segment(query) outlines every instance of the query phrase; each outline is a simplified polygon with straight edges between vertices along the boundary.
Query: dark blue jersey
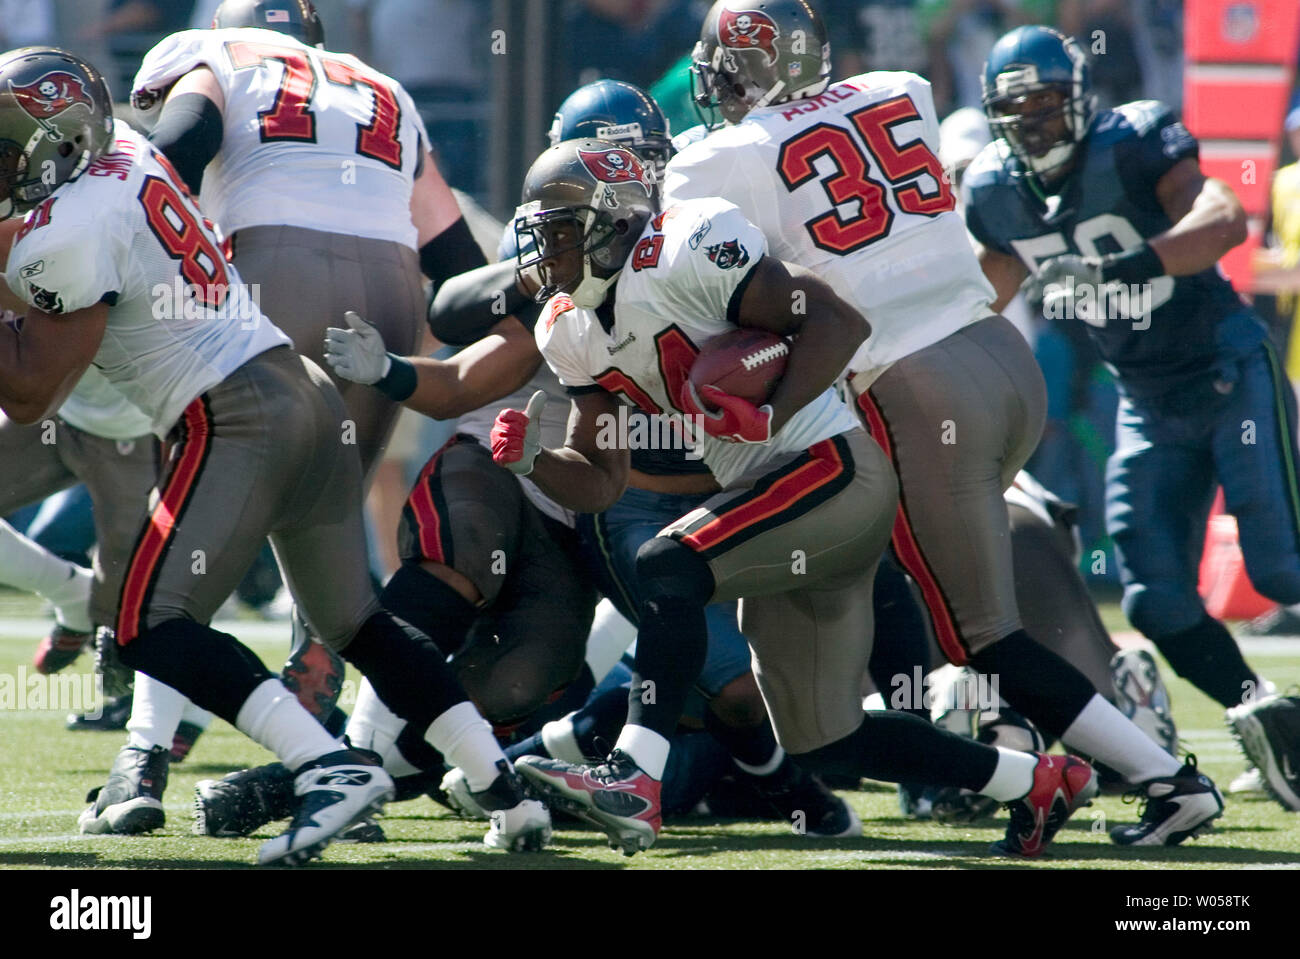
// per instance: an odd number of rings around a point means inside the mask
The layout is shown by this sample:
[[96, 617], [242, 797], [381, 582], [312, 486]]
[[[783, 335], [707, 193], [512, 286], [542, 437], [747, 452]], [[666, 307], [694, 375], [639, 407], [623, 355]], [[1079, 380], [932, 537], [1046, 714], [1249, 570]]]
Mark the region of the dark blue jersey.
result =
[[[1181, 159], [1198, 156], [1198, 144], [1166, 106], [1156, 101], [1138, 101], [1099, 113], [1079, 150], [1076, 164], [1057, 197], [1042, 199], [1020, 172], [1020, 163], [999, 140], [986, 147], [967, 170], [963, 185], [967, 193], [966, 223], [974, 237], [991, 249], [1019, 258], [1032, 272], [1046, 259], [1068, 252], [1094, 257], [1129, 250], [1173, 225], [1156, 198], [1155, 185]], [[1084, 320], [1102, 355], [1115, 372], [1122, 390], [1133, 397], [1151, 397], [1228, 367], [1259, 344], [1267, 334], [1216, 268], [1210, 268], [1189, 277], [1158, 277], [1130, 290], [1113, 292], [1090, 303], [1081, 303], [1076, 317]]]

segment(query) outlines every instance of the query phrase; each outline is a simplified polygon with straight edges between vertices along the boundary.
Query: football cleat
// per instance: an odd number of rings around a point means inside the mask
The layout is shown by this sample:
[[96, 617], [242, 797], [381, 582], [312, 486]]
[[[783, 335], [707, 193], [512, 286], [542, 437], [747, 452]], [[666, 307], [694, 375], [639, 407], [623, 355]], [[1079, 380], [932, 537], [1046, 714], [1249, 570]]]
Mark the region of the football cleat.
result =
[[33, 658], [35, 667], [38, 672], [45, 675], [56, 673], [70, 665], [76, 660], [92, 637], [92, 633], [75, 631], [56, 623], [48, 635], [40, 641]]
[[1087, 804], [1098, 792], [1096, 773], [1089, 764], [1074, 756], [1040, 755], [1034, 773], [1033, 784], [1026, 796], [1006, 804], [1011, 818], [1005, 838], [992, 846], [994, 853], [1030, 858], [1039, 856], [1075, 810]]
[[[1025, 752], [1043, 752], [1046, 748], [1046, 742], [1034, 724], [1026, 717], [1004, 705], [997, 708], [975, 713], [973, 717], [975, 739], [982, 744]], [[996, 800], [959, 787], [942, 787], [934, 790], [930, 811], [932, 820], [947, 825], [969, 824], [995, 816], [999, 805]]]
[[1110, 832], [1111, 841], [1124, 846], [1172, 846], [1209, 830], [1212, 822], [1223, 814], [1224, 800], [1214, 783], [1198, 770], [1195, 755], [1189, 755], [1185, 764], [1175, 776], [1153, 779], [1143, 783], [1125, 797], [1126, 801], [1133, 801], [1130, 797], [1140, 799], [1144, 805], [1139, 823], [1114, 827]]
[[171, 763], [181, 763], [186, 758], [197, 740], [206, 729], [191, 722], [182, 721], [175, 732], [170, 753]]
[[282, 671], [282, 681], [312, 715], [322, 720], [332, 713], [341, 693], [346, 666], [337, 653], [309, 637], [295, 619], [295, 646]]
[[484, 844], [490, 847], [519, 852], [541, 850], [551, 840], [551, 822], [549, 810], [543, 803], [527, 795], [524, 784], [515, 770], [511, 769], [505, 759], [497, 762], [499, 774], [487, 789], [475, 792], [469, 790], [465, 781], [465, 794], [466, 808], [478, 808], [492, 824], [484, 839]]
[[797, 833], [816, 838], [858, 837], [862, 835], [862, 825], [855, 811], [842, 799], [830, 791], [818, 777], [808, 773], [791, 763], [790, 770], [792, 774], [781, 787], [774, 788], [766, 781], [776, 777], [752, 777], [755, 788], [775, 809], [779, 817], [794, 825]]
[[464, 819], [486, 820], [490, 818], [488, 811], [482, 808], [475, 800], [462, 770], [458, 767], [450, 770], [443, 778], [439, 787], [448, 805]]
[[79, 817], [79, 831], [84, 834], [109, 834], [130, 835], [148, 832], [163, 826], [165, 821], [162, 799], [168, 776], [168, 751], [162, 747], [155, 747], [150, 750], [127, 746], [118, 753], [105, 785], [91, 790], [86, 797], [91, 804]]
[[1235, 777], [1229, 785], [1227, 792], [1232, 795], [1253, 796], [1263, 796], [1267, 795], [1262, 775], [1257, 767], [1252, 765]]
[[79, 714], [68, 714], [66, 721], [66, 728], [71, 731], [117, 731], [125, 729], [132, 710], [133, 694], [128, 692], [126, 695], [106, 700], [101, 710]]
[[592, 823], [605, 831], [611, 848], [620, 850], [628, 857], [653, 846], [662, 825], [660, 797], [661, 784], [639, 768], [631, 756], [616, 748], [602, 765], [575, 765], [563, 761], [534, 756], [523, 756], [517, 761], [516, 768], [530, 783], [541, 791], [550, 805]]
[[1227, 710], [1227, 720], [1248, 759], [1259, 771], [1265, 789], [1287, 810], [1300, 812], [1300, 696], [1273, 696]]
[[387, 837], [379, 823], [372, 817], [365, 817], [347, 829], [338, 834], [335, 841], [339, 843], [367, 844], [372, 843], [382, 843], [387, 841]]
[[297, 804], [292, 820], [284, 833], [262, 844], [257, 855], [259, 865], [301, 865], [321, 855], [325, 847], [338, 835], [360, 820], [380, 812], [383, 806], [395, 793], [391, 777], [368, 757], [354, 750], [341, 750], [321, 757], [297, 770], [294, 782]]
[[219, 780], [202, 780], [195, 785], [193, 834], [220, 837], [245, 837], [270, 822], [286, 819], [293, 815], [295, 803], [294, 774], [279, 762], [232, 773]]
[[1115, 703], [1122, 713], [1171, 756], [1176, 753], [1177, 733], [1172, 714], [1171, 702], [1154, 657], [1144, 649], [1128, 649], [1115, 654], [1110, 665], [1115, 695]]

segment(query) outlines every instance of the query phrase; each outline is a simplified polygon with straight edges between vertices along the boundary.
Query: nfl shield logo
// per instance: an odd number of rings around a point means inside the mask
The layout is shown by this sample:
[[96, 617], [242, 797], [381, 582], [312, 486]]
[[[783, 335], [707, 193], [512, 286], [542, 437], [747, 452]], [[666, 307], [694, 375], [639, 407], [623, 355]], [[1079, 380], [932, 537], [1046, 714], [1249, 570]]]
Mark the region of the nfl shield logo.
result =
[[1225, 11], [1222, 24], [1223, 37], [1227, 40], [1238, 43], [1247, 43], [1254, 39], [1259, 29], [1259, 16], [1254, 2], [1232, 3]]

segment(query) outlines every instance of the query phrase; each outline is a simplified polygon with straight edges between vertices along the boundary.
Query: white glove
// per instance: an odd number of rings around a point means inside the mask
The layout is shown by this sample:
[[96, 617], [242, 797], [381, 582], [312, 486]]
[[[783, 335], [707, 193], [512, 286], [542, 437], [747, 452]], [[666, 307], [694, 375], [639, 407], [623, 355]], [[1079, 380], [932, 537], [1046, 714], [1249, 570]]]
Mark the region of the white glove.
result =
[[326, 360], [337, 375], [344, 379], [368, 385], [373, 384], [388, 374], [391, 364], [382, 336], [378, 330], [353, 311], [348, 311], [343, 316], [351, 329], [328, 328], [325, 335], [324, 354]]

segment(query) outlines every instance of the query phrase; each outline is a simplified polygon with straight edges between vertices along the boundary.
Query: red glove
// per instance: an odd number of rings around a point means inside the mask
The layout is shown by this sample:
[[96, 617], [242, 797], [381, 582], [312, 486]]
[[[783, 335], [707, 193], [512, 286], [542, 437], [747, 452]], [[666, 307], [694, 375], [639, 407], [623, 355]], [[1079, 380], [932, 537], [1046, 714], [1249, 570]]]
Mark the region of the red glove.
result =
[[[702, 386], [698, 395], [693, 384], [687, 379], [680, 391], [679, 404], [684, 413], [699, 416], [706, 433], [722, 441], [742, 443], [765, 443], [771, 440], [771, 420], [773, 412], [770, 404], [759, 407], [710, 385]], [[705, 401], [721, 411], [713, 413], [705, 406]]]
[[520, 475], [527, 475], [532, 472], [535, 459], [540, 451], [540, 425], [538, 419], [547, 401], [545, 391], [538, 390], [532, 395], [525, 412], [509, 409], [499, 412], [490, 434], [490, 442], [493, 459], [499, 465]]

